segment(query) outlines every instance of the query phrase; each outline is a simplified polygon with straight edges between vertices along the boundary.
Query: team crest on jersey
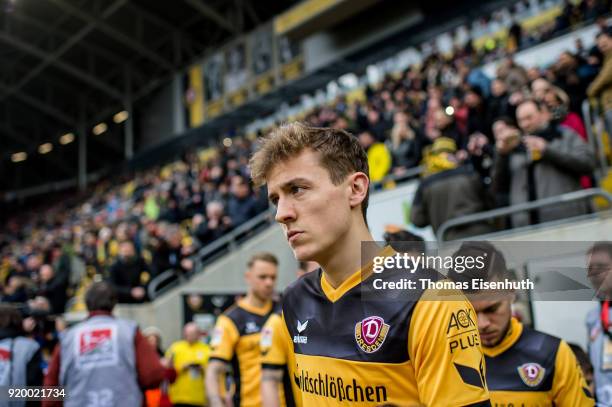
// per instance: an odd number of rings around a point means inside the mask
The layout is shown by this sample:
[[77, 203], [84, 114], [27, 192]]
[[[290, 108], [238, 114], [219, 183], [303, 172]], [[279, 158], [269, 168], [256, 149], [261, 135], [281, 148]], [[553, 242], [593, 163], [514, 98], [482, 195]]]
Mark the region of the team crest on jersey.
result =
[[543, 381], [546, 370], [540, 364], [536, 363], [525, 363], [517, 368], [520, 377], [525, 384], [530, 387], [535, 387], [539, 385]]
[[390, 326], [384, 322], [384, 319], [378, 316], [370, 316], [357, 323], [355, 326], [355, 338], [357, 343], [362, 350], [367, 353], [372, 353], [377, 351], [381, 347], [385, 340], [389, 330]]
[[268, 327], [264, 327], [261, 332], [260, 345], [261, 347], [266, 348], [270, 347], [272, 344], [273, 337], [273, 333], [272, 329]]

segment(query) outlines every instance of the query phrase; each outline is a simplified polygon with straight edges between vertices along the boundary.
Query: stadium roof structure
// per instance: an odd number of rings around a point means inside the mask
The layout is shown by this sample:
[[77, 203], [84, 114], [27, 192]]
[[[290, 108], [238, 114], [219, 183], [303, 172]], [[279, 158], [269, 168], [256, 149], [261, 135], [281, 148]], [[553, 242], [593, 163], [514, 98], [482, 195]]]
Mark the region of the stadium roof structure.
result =
[[[122, 160], [125, 152], [120, 129], [116, 129], [111, 118], [116, 114], [144, 100], [162, 84], [167, 83], [175, 73], [234, 38], [255, 28], [291, 6], [298, 1], [250, 0], [184, 0], [162, 1], [140, 0], [0, 0], [0, 191], [76, 176], [78, 164], [78, 143], [57, 144], [63, 134], [70, 134], [62, 142], [70, 142], [70, 135], [84, 129], [90, 134], [107, 130], [106, 136], [87, 138], [88, 172]], [[16, 164], [20, 157], [13, 153], [27, 151], [30, 156], [25, 162]], [[108, 123], [106, 127], [93, 128], [100, 121]], [[54, 154], [42, 154], [55, 146]]]

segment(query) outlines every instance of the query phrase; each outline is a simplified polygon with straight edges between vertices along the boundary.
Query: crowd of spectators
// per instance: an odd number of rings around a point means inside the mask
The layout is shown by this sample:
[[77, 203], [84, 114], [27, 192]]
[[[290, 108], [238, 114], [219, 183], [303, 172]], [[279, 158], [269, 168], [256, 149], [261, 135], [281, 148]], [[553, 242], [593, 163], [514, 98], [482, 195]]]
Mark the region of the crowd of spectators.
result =
[[[260, 191], [254, 191], [249, 184], [246, 164], [251, 152], [252, 142], [246, 139], [234, 138], [229, 146], [218, 149], [210, 149], [187, 155], [181, 160], [161, 168], [155, 168], [139, 174], [124, 183], [105, 183], [98, 185], [89, 199], [71, 205], [63, 202], [43, 211], [33, 211], [9, 220], [0, 236], [0, 270], [2, 283], [2, 301], [24, 303], [35, 298], [46, 299], [50, 314], [63, 314], [69, 297], [80, 296], [87, 284], [96, 279], [110, 279], [117, 287], [121, 302], [139, 302], [147, 300], [146, 284], [155, 276], [170, 269], [179, 274], [187, 274], [193, 271], [194, 263], [191, 257], [197, 250], [244, 223], [267, 208], [267, 196]], [[71, 309], [82, 309], [80, 302], [76, 300]]]
[[[577, 42], [575, 52], [562, 51], [556, 63], [547, 67], [523, 67], [514, 62], [510, 51], [547, 37], [583, 20], [596, 18], [611, 9], [609, 1], [585, 0], [576, 5], [567, 2], [562, 14], [549, 26], [534, 33], [512, 28], [505, 43], [479, 49], [469, 41], [449, 55], [432, 48], [422, 64], [385, 78], [379, 85], [369, 87], [356, 97], [343, 96], [330, 105], [318, 107], [300, 118], [311, 125], [344, 128], [357, 136], [368, 153], [372, 181], [384, 181], [389, 174], [401, 175], [420, 165], [421, 183], [411, 210], [412, 222], [417, 226], [431, 225], [435, 231], [447, 219], [492, 208], [548, 197], [594, 185], [593, 172], [594, 156], [587, 143], [580, 107], [587, 95], [610, 102], [610, 69], [600, 69], [610, 58], [612, 34], [604, 19], [599, 18], [598, 47], [587, 49]], [[86, 200], [60, 202], [43, 210], [27, 212], [8, 220], [0, 231], [0, 276], [2, 301], [23, 303], [31, 315], [61, 314], [68, 304], [71, 310], [83, 309], [79, 300], [88, 284], [97, 279], [109, 279], [117, 288], [121, 303], [135, 303], [147, 300], [147, 286], [153, 277], [169, 269], [182, 276], [195, 271], [194, 252], [268, 209], [266, 191], [251, 188], [247, 163], [255, 144], [249, 137], [225, 138], [223, 146], [189, 153], [174, 163], [139, 173], [130, 178], [99, 183]], [[589, 208], [583, 203], [563, 205], [543, 212], [520, 213], [502, 222], [476, 224], [450, 232], [447, 238], [456, 238], [588, 212]], [[54, 342], [54, 320], [40, 317], [25, 323], [43, 340]], [[491, 80], [478, 68], [492, 57], [504, 59]], [[493, 17], [503, 20], [503, 13]], [[595, 80], [598, 88], [589, 87]]]
[[[371, 180], [380, 182], [390, 173], [399, 175], [420, 164], [422, 180], [411, 209], [411, 222], [418, 227], [432, 226], [434, 232], [447, 220], [493, 208], [532, 201], [594, 186], [595, 154], [588, 142], [581, 107], [588, 95], [596, 99], [591, 83], [601, 84], [602, 89], [610, 87], [610, 75], [600, 69], [609, 60], [611, 32], [604, 18], [598, 18], [597, 45], [585, 51], [579, 41], [574, 52], [563, 50], [555, 63], [545, 67], [524, 67], [516, 63], [510, 54], [504, 56], [493, 78], [489, 78], [477, 68], [486, 60], [487, 52], [467, 47], [449, 56], [433, 50], [420, 66], [413, 66], [398, 75], [388, 75], [380, 85], [367, 88], [362, 98], [353, 104], [343, 97], [337, 103], [312, 111], [305, 120], [312, 125], [344, 128], [356, 134], [368, 154]], [[576, 202], [514, 215], [491, 223], [477, 223], [450, 231], [445, 238], [460, 238], [508, 227], [516, 227], [588, 213], [591, 209], [586, 202]], [[580, 3], [573, 8], [580, 10], [587, 6]], [[604, 4], [589, 1], [588, 7]]]

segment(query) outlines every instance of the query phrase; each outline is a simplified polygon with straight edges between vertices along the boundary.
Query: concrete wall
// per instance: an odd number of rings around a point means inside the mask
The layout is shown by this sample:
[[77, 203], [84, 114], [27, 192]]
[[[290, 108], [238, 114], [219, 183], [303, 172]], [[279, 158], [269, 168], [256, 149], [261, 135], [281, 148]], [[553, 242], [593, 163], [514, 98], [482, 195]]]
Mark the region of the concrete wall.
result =
[[304, 39], [303, 48], [306, 73], [329, 65], [350, 53], [368, 46], [399, 31], [418, 23], [423, 18], [421, 13], [417, 7], [409, 2], [383, 2], [348, 20], [329, 29], [318, 32]]
[[[561, 52], [565, 51], [576, 52], [575, 40], [580, 38], [587, 50], [595, 44], [595, 37], [598, 32], [597, 26], [593, 24], [538, 45], [529, 48], [516, 54], [514, 59], [518, 64], [526, 67], [539, 66], [547, 66], [555, 62], [558, 58]], [[489, 77], [494, 77], [497, 67], [501, 61], [495, 61], [485, 65], [482, 69]]]

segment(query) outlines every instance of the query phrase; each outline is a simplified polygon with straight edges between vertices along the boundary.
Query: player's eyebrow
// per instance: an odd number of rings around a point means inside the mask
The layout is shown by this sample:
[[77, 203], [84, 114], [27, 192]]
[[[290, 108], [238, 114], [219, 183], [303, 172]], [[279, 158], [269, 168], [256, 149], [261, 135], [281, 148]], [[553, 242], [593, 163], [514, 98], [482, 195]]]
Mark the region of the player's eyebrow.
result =
[[486, 307], [484, 311], [483, 312], [487, 313], [494, 312], [498, 309], [501, 304], [501, 302], [496, 302], [496, 303], [489, 305], [491, 306]]

